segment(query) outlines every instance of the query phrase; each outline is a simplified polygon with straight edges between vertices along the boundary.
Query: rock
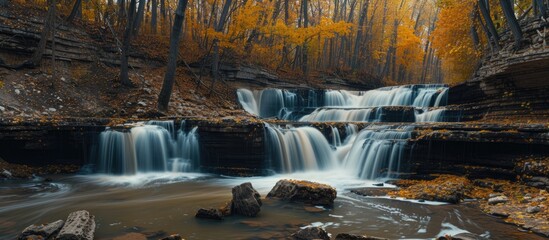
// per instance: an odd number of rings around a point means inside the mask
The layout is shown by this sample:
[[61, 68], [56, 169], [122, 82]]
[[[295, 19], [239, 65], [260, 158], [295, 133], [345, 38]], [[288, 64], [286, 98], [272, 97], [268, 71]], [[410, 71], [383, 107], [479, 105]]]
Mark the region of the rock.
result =
[[334, 200], [337, 195], [337, 191], [332, 187], [328, 185], [306, 181], [292, 180], [279, 180], [267, 196], [269, 198], [277, 198], [288, 201], [304, 202], [305, 203], [314, 205], [333, 206]]
[[56, 112], [56, 109], [54, 108], [48, 108], [47, 110], [50, 112]]
[[159, 240], [183, 240], [181, 236], [178, 234], [174, 234], [172, 235], [171, 235], [167, 237], [165, 237]]
[[327, 209], [318, 207], [312, 206], [304, 206], [304, 210], [311, 213], [318, 213], [326, 211], [326, 210]]
[[260, 212], [260, 208], [262, 204], [259, 193], [253, 188], [251, 183], [247, 182], [233, 188], [232, 191], [233, 198], [232, 199], [231, 213], [234, 214], [252, 217], [256, 216]]
[[85, 210], [81, 210], [74, 212], [70, 213], [65, 224], [58, 234], [57, 240], [94, 240], [95, 225], [94, 216]]
[[148, 105], [143, 101], [140, 101], [137, 103], [139, 106], [143, 106], [144, 107]]
[[5, 107], [1, 106], [0, 105], [0, 110], [1, 112], [5, 111]]
[[127, 234], [113, 238], [112, 240], [147, 240], [147, 238], [144, 234], [138, 233], [127, 233]]
[[291, 235], [292, 238], [298, 240], [310, 240], [317, 239], [330, 240], [330, 238], [327, 232], [323, 229], [319, 227], [310, 227], [299, 230], [295, 233]]
[[21, 92], [19, 89], [15, 89], [15, 92], [18, 96]]
[[31, 225], [24, 229], [20, 235], [19, 234], [18, 239], [22, 240], [25, 239], [25, 240], [34, 235], [36, 237], [30, 239], [41, 239], [39, 238], [35, 238], [39, 236], [43, 238], [43, 239], [47, 239], [54, 236], [63, 226], [64, 225], [64, 221], [63, 220], [59, 220], [54, 222], [46, 224], [38, 225]]
[[12, 177], [12, 173], [9, 171], [5, 169], [3, 169], [2, 173], [1, 171], [1, 175], [2, 175], [6, 178], [10, 178]]
[[372, 184], [373, 186], [382, 187], [384, 186], [384, 183], [376, 183]]
[[438, 240], [483, 240], [486, 239], [480, 236], [472, 233], [460, 233], [453, 236], [451, 236], [439, 237]]
[[493, 205], [500, 203], [505, 203], [509, 200], [508, 199], [507, 197], [502, 195], [503, 196], [499, 196], [491, 198], [488, 200], [488, 204]]
[[136, 113], [143, 113], [146, 111], [140, 108], [136, 110]]
[[149, 88], [143, 88], [143, 89], [147, 94], [151, 94], [152, 92], [153, 91]]
[[350, 191], [353, 193], [364, 196], [387, 196], [388, 192], [396, 190], [395, 188], [382, 188], [366, 187], [364, 188], [354, 189]]
[[223, 220], [223, 216], [222, 212], [218, 209], [213, 209], [215, 208], [210, 209], [206, 209], [203, 208], [199, 209], [195, 216], [197, 218], [211, 219], [218, 220]]
[[541, 208], [538, 206], [530, 206], [532, 207], [528, 207], [526, 210], [527, 213], [533, 214], [541, 211]]
[[336, 236], [335, 240], [388, 240], [385, 238], [381, 238], [368, 236], [358, 235], [349, 234], [345, 233], [341, 233]]

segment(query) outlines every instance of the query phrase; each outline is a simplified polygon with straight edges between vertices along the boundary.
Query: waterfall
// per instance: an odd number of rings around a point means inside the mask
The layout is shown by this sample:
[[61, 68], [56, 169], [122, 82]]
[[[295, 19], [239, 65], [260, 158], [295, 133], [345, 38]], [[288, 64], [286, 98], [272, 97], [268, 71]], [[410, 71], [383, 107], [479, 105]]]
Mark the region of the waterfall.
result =
[[365, 179], [375, 179], [384, 176], [390, 177], [394, 172], [398, 172], [400, 167], [400, 163], [404, 157], [408, 139], [410, 138], [413, 127], [409, 126], [393, 129], [386, 126], [378, 126], [380, 127], [368, 128], [361, 131], [356, 137], [349, 152], [344, 160], [344, 168], [352, 172], [359, 177]]
[[114, 129], [110, 128], [101, 133], [99, 139], [99, 151], [97, 161], [97, 172], [101, 173], [131, 175], [138, 173], [151, 172], [162, 172], [169, 171], [182, 172], [196, 170], [200, 163], [198, 136], [196, 127], [189, 132], [185, 132], [184, 126], [179, 130], [176, 137], [174, 131], [174, 125], [173, 121], [150, 121], [146, 123], [140, 123], [128, 129]]
[[270, 156], [270, 163], [281, 172], [291, 172], [309, 170], [320, 170], [335, 166], [335, 162], [334, 152], [328, 141], [320, 131], [312, 127], [284, 128], [277, 126], [272, 126], [266, 123], [266, 143], [267, 151]]
[[[293, 90], [269, 89], [258, 91], [252, 91], [245, 89], [239, 89], [237, 93], [239, 101], [244, 109], [250, 113], [263, 118], [271, 118], [275, 117], [283, 120], [307, 122], [377, 122], [382, 121], [381, 116], [384, 107], [397, 106], [406, 106], [424, 110], [430, 107], [446, 106], [448, 95], [448, 86], [440, 84], [420, 84], [418, 85], [408, 85], [382, 88], [366, 91], [357, 91], [335, 90], [318, 91], [310, 90], [306, 92]], [[384, 119], [386, 121], [402, 121], [397, 118]], [[307, 101], [303, 98], [300, 94], [306, 94]], [[417, 116], [416, 119], [422, 119], [426, 116]], [[320, 93], [323, 98], [318, 98]], [[418, 111], [419, 115], [424, 111]], [[403, 107], [402, 111], [407, 111]]]
[[425, 110], [425, 111], [421, 113], [417, 113], [416, 111], [416, 122], [440, 122], [442, 121], [444, 117], [445, 109], [435, 109], [433, 110]]
[[332, 142], [331, 142], [333, 146], [338, 147], [342, 145], [341, 139], [338, 128], [333, 126], [331, 126], [331, 132]]

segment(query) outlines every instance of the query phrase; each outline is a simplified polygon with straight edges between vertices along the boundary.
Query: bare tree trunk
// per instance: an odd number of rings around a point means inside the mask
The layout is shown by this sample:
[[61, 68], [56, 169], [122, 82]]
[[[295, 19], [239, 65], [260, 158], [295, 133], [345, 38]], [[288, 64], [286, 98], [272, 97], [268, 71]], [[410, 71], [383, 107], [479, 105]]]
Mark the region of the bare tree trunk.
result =
[[151, 23], [152, 33], [155, 34], [157, 33], [157, 11], [158, 13], [157, 4], [157, 0], [152, 0], [151, 5], [152, 3], [152, 11], [151, 18], [152, 16]]
[[120, 80], [123, 86], [131, 86], [133, 85], [129, 78], [128, 71], [128, 62], [132, 32], [132, 28], [135, 12], [136, 4], [136, 0], [130, 0], [130, 3], [128, 17], [126, 24], [126, 27], [122, 45], [121, 60], [120, 69], [121, 67], [120, 76]]
[[133, 36], [137, 36], [139, 33], [140, 28], [144, 17], [145, 4], [146, 0], [139, 0], [138, 10], [137, 11], [137, 15], [133, 23]]
[[118, 25], [120, 26], [124, 21], [126, 17], [126, 7], [125, 0], [118, 0], [119, 7], [118, 16]]
[[161, 91], [159, 95], [158, 104], [157, 106], [159, 111], [164, 112], [168, 111], [168, 106], [170, 99], [173, 87], [178, 55], [179, 45], [179, 40], [185, 15], [185, 11], [188, 1], [189, 0], [179, 0], [179, 2], [175, 14], [174, 24], [172, 30], [170, 38], [170, 44], [169, 57], [165, 76]]
[[40, 36], [40, 40], [36, 49], [31, 58], [25, 65], [32, 67], [40, 66], [41, 61], [46, 48], [46, 44], [48, 39], [52, 32], [54, 27], [53, 23], [55, 16], [56, 0], [48, 0], [49, 4], [49, 8], [47, 14], [47, 16], [45, 20], [43, 29]]
[[517, 49], [521, 48], [523, 37], [522, 30], [515, 16], [515, 14], [512, 6], [510, 0], [500, 0], [500, 4], [503, 10], [504, 15], [506, 19], [508, 25], [511, 30], [512, 33], [515, 41], [515, 49]]
[[76, 0], [71, 12], [67, 19], [67, 21], [71, 22], [72, 21], [75, 19], [81, 19], [82, 13], [82, 0]]
[[[210, 89], [210, 94], [213, 93], [215, 83], [217, 80], [219, 76], [218, 77], [219, 55], [219, 41], [217, 38], [213, 40], [213, 56], [212, 67], [211, 69], [213, 78]], [[226, 23], [230, 7], [232, 3], [232, 0], [226, 0], [220, 17], [218, 23], [215, 27], [216, 32], [222, 32]]]
[[352, 69], [356, 70], [357, 69], [359, 65], [358, 61], [359, 55], [360, 46], [362, 46], [362, 39], [364, 24], [364, 22], [368, 14], [369, 0], [366, 0], [363, 4], [362, 10], [360, 16], [359, 15], [359, 20], [357, 32], [354, 49], [351, 61], [351, 65]]
[[486, 25], [486, 26], [491, 36], [491, 39], [494, 47], [498, 52], [500, 48], [499, 43], [499, 36], [490, 15], [488, 2], [484, 0], [479, 0], [479, 8], [482, 15], [485, 21]]

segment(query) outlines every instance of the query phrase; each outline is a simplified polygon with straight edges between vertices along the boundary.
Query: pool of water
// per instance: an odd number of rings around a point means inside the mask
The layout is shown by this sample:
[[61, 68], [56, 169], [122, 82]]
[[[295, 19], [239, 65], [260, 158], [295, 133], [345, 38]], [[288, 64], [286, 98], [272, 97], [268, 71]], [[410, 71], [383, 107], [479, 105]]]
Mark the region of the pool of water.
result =
[[[353, 178], [344, 173], [324, 171], [265, 177], [239, 178], [213, 175], [186, 173], [162, 173], [140, 174], [133, 176], [84, 175], [64, 176], [50, 176], [54, 181], [46, 182], [39, 179], [32, 181], [0, 181], [0, 239], [12, 239], [29, 224], [50, 222], [60, 219], [65, 219], [70, 212], [82, 209], [90, 211], [96, 218], [96, 239], [109, 239], [132, 232], [153, 232], [178, 233], [187, 239], [270, 239], [283, 238], [305, 226], [323, 226], [333, 237], [339, 233], [364, 234], [395, 239], [429, 239], [446, 234], [456, 234], [462, 232], [470, 232], [494, 239], [544, 239], [538, 236], [518, 231], [516, 227], [504, 223], [466, 205], [452, 205], [436, 203], [422, 203], [382, 198], [367, 198], [350, 193], [349, 188], [371, 186], [372, 182]], [[230, 200], [232, 187], [244, 182], [251, 182], [264, 198], [277, 181], [286, 178], [310, 180], [333, 185], [339, 192], [333, 209], [327, 209], [318, 212], [307, 210], [300, 204], [285, 203], [277, 200], [265, 200], [258, 217], [253, 218], [237, 217], [228, 217], [223, 221], [197, 219], [193, 216], [199, 208], [220, 207]]]

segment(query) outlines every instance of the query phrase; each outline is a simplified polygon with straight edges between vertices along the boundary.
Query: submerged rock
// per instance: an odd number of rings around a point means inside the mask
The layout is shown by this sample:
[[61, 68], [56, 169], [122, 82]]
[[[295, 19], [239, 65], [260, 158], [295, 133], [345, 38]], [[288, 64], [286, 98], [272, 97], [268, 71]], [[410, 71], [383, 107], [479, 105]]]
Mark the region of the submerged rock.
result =
[[[54, 222], [46, 224], [38, 225], [31, 225], [24, 229], [20, 235], [18, 237], [20, 240], [32, 238], [30, 239], [40, 239], [40, 237], [44, 239], [47, 239], [55, 236], [63, 226], [64, 225], [64, 221], [63, 220], [59, 220]], [[34, 238], [31, 236], [35, 236]]]
[[374, 237], [369, 236], [357, 235], [342, 233], [343, 234], [338, 234], [335, 239], [336, 240], [387, 240], [386, 238], [382, 238]]
[[319, 227], [310, 227], [299, 230], [295, 233], [291, 235], [292, 239], [299, 240], [310, 240], [317, 239], [330, 240], [330, 238], [327, 232], [323, 229]]
[[526, 210], [527, 213], [533, 214], [541, 211], [541, 208], [538, 206], [530, 206], [532, 207], [528, 207]]
[[70, 213], [65, 224], [59, 233], [57, 239], [60, 240], [94, 240], [95, 225], [94, 216], [85, 210], [81, 210], [74, 212]]
[[260, 211], [262, 204], [259, 193], [254, 189], [251, 183], [247, 182], [240, 185], [236, 186], [232, 189], [232, 195], [233, 195], [231, 207], [231, 214], [240, 215], [251, 217], [257, 216]]
[[203, 208], [199, 209], [195, 216], [197, 218], [211, 219], [218, 220], [223, 220], [223, 215], [220, 209], [210, 208], [212, 209], [206, 209]]
[[283, 200], [290, 201], [302, 202], [314, 205], [333, 206], [334, 200], [337, 196], [337, 192], [334, 188], [329, 185], [306, 181], [294, 180], [279, 180], [270, 192], [268, 193], [267, 198], [278, 198]]
[[486, 238], [480, 236], [472, 233], [460, 233], [453, 236], [446, 236], [437, 238], [437, 240], [485, 240]]

